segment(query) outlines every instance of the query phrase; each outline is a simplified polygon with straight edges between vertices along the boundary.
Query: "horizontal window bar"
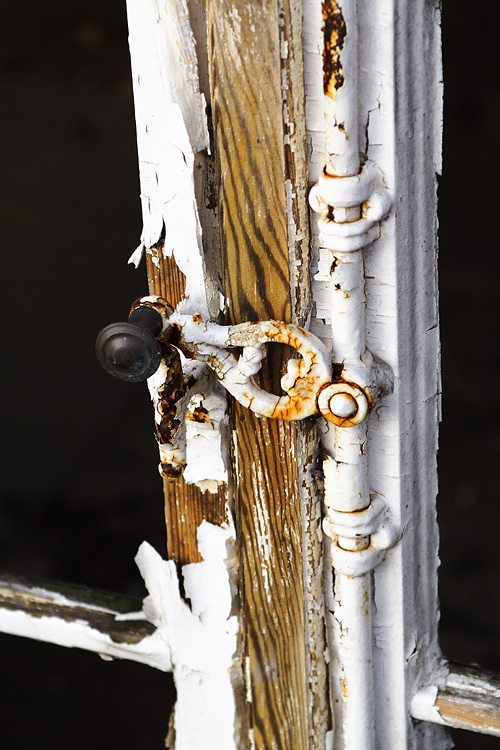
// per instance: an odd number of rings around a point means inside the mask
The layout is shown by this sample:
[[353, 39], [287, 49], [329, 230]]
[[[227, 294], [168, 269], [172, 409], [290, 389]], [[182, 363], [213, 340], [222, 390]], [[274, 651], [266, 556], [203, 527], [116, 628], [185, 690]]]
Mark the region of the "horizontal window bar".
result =
[[413, 718], [500, 737], [500, 676], [489, 673], [472, 667], [455, 664], [445, 664], [436, 674], [433, 683], [422, 688], [413, 696], [411, 703], [411, 713]]
[[23, 636], [64, 646], [94, 651], [105, 657], [128, 659], [148, 664], [164, 671], [171, 670], [170, 653], [163, 637], [152, 623], [148, 621], [142, 609], [142, 601], [110, 594], [80, 586], [50, 583], [46, 585], [0, 574], [0, 632]]

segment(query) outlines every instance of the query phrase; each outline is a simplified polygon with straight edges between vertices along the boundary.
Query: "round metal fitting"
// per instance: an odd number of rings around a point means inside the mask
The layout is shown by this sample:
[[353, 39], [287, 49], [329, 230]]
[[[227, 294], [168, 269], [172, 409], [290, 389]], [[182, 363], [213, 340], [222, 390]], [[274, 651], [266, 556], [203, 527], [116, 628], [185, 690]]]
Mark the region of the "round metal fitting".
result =
[[345, 382], [327, 384], [319, 393], [317, 402], [319, 410], [324, 417], [330, 422], [340, 427], [349, 427], [360, 423], [366, 418], [369, 408], [369, 404], [368, 399], [363, 389], [353, 383]]
[[110, 374], [119, 379], [128, 382], [139, 382], [145, 380], [156, 372], [160, 364], [161, 358], [161, 351], [159, 343], [151, 332], [139, 325], [128, 322], [110, 324], [99, 333], [96, 342], [96, 355], [103, 368]]

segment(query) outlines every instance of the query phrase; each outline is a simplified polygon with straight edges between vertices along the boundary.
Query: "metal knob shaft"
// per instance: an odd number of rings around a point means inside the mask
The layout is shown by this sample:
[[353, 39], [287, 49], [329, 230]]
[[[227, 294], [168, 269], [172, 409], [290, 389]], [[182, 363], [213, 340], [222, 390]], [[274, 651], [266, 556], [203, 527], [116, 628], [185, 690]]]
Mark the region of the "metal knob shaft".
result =
[[156, 338], [162, 330], [162, 319], [160, 314], [151, 307], [141, 306], [132, 311], [128, 322], [114, 323], [107, 326], [98, 334], [96, 342], [96, 355], [103, 368], [111, 375], [121, 380], [129, 382], [139, 382], [147, 379], [156, 372], [160, 364], [162, 354], [160, 344]]

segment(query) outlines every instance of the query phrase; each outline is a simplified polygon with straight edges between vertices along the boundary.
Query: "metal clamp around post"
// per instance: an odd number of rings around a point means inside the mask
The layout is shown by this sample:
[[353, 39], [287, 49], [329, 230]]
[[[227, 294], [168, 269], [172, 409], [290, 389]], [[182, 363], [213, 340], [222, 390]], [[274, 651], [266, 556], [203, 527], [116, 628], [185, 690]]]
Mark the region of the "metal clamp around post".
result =
[[[384, 183], [382, 172], [372, 161], [366, 161], [357, 175], [342, 177], [333, 176], [323, 170], [318, 181], [312, 188], [309, 195], [309, 201], [312, 209], [321, 216], [318, 221], [321, 241], [326, 248], [334, 252], [345, 253], [354, 252], [372, 243], [378, 238], [380, 229], [379, 224], [387, 215], [392, 204], [392, 195]], [[361, 206], [361, 215], [359, 216], [359, 206]]]
[[[389, 509], [383, 500], [377, 496], [372, 496], [369, 506], [363, 510], [352, 512], [342, 512], [329, 508], [327, 515], [323, 521], [323, 528], [327, 536], [332, 539], [331, 557], [333, 566], [337, 572], [353, 577], [358, 577], [372, 570], [385, 559], [387, 550], [394, 546], [401, 537], [401, 531], [399, 527], [391, 516]], [[361, 543], [358, 549], [354, 543], [348, 550], [341, 545], [347, 541], [355, 543]]]

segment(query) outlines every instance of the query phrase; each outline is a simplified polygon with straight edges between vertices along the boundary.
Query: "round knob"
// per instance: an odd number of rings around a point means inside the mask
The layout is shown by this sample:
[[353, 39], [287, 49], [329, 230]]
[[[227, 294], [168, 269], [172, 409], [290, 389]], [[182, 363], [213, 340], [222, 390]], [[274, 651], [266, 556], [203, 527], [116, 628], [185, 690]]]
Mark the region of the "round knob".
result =
[[139, 382], [145, 380], [152, 375], [159, 367], [162, 355], [160, 345], [155, 336], [160, 333], [162, 326], [161, 316], [154, 309], [147, 307], [142, 307], [133, 311], [128, 322], [110, 324], [99, 333], [96, 342], [96, 356], [103, 367], [108, 373], [121, 380], [129, 382]]

